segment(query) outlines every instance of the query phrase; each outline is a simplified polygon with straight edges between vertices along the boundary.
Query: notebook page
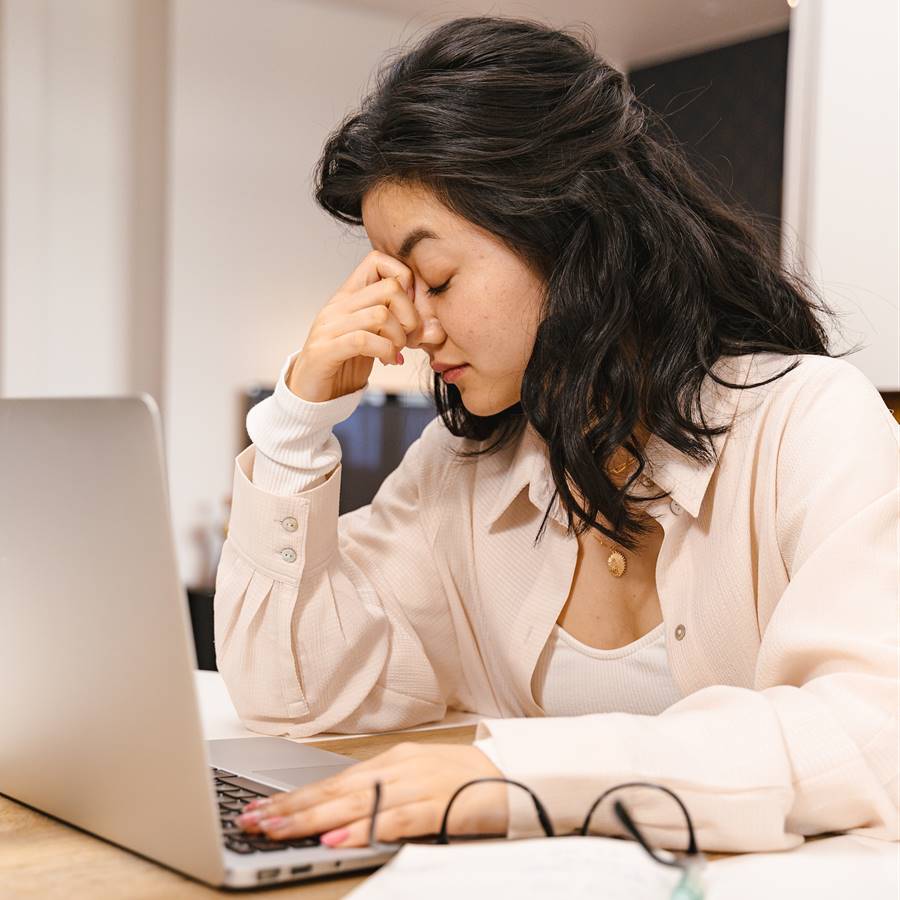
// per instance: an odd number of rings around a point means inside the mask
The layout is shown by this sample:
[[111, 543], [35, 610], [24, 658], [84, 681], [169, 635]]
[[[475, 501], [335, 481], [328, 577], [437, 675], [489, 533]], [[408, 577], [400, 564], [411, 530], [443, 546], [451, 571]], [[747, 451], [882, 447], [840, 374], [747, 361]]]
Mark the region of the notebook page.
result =
[[481, 897], [538, 898], [545, 900], [564, 897], [569, 900], [667, 900], [680, 877], [680, 872], [653, 862], [635, 842], [612, 838], [567, 836], [562, 838], [456, 843], [447, 846], [408, 844], [388, 863], [348, 896], [356, 900], [455, 900]]
[[[549, 900], [564, 896], [568, 900], [667, 899], [680, 874], [651, 861], [636, 843], [616, 839], [568, 837], [443, 846], [407, 844], [395, 858], [350, 895], [354, 900], [453, 900], [509, 897], [518, 900]], [[799, 897], [814, 897], [818, 900], [845, 900], [850, 897], [872, 900], [896, 900], [900, 894], [900, 844], [854, 835], [841, 835], [813, 839], [789, 851], [740, 854], [707, 863], [704, 873], [707, 900], [795, 900]]]

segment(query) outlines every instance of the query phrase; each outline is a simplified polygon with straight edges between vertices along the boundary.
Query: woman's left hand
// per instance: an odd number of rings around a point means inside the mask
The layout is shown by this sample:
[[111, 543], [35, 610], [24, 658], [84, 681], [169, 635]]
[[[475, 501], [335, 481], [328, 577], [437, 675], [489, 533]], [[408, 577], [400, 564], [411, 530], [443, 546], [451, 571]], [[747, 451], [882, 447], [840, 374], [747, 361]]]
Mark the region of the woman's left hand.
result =
[[[294, 790], [250, 802], [237, 822], [246, 831], [263, 832], [274, 840], [320, 835], [327, 846], [362, 847], [368, 844], [370, 817], [374, 799], [374, 782], [381, 781], [382, 787], [376, 834], [378, 841], [393, 842], [401, 838], [437, 833], [447, 804], [455, 790], [465, 783], [480, 778], [504, 777], [483, 752], [471, 746], [401, 743], [374, 758], [352, 766], [329, 778]], [[508, 822], [507, 789], [501, 782], [469, 787], [454, 803], [448, 830], [456, 834], [506, 834]]]

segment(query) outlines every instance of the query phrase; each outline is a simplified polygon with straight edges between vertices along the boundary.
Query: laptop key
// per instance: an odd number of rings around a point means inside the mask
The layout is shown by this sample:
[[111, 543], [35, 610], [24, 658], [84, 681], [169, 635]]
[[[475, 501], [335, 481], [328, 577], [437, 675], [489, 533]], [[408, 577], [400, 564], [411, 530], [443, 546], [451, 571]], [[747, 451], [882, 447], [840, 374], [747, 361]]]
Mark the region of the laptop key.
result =
[[252, 849], [262, 852], [268, 852], [289, 849], [288, 846], [282, 843], [254, 843], [250, 845], [254, 848]]
[[249, 843], [242, 841], [231, 839], [226, 839], [225, 842], [227, 848], [237, 853], [246, 854], [255, 852], [254, 848]]
[[297, 839], [289, 839], [283, 842], [292, 848], [305, 848], [319, 846], [320, 844], [319, 836], [311, 836], [307, 838]]

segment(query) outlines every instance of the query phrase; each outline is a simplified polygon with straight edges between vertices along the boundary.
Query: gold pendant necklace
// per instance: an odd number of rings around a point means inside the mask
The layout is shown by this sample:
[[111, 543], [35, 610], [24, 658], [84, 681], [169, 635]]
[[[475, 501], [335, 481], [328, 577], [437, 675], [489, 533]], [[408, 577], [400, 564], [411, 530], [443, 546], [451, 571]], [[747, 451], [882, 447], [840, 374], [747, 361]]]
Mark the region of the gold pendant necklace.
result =
[[[624, 554], [616, 548], [612, 547], [599, 538], [593, 529], [591, 533], [600, 544], [612, 550], [607, 560], [607, 568], [613, 577], [620, 578], [626, 573], [627, 567], [627, 560]], [[630, 462], [628, 460], [615, 468], [611, 469], [612, 473], [617, 475], [624, 471]]]
[[[597, 536], [596, 532], [592, 530], [592, 534], [599, 543], [612, 551], [607, 560], [607, 568], [613, 577], [620, 578], [626, 573], [627, 567], [627, 560], [624, 554], [617, 549], [607, 544]], [[612, 473], [619, 474], [628, 466], [629, 461], [627, 460], [616, 468], [611, 469]]]
[[607, 544], [602, 540], [592, 530], [592, 533], [598, 542], [612, 551], [607, 560], [607, 566], [609, 571], [614, 577], [619, 578], [625, 574], [627, 569], [627, 560], [623, 553]]

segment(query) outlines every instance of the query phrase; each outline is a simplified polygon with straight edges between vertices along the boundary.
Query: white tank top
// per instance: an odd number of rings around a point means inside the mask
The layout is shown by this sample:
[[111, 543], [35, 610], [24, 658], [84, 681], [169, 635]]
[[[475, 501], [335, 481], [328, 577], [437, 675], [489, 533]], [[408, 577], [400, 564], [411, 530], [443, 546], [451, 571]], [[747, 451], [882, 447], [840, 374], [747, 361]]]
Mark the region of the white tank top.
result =
[[596, 649], [581, 643], [556, 624], [538, 661], [532, 681], [535, 699], [547, 716], [563, 716], [605, 712], [623, 712], [650, 715], [656, 715], [681, 698], [680, 692], [670, 673], [665, 648], [665, 622], [628, 645], [613, 649]]

